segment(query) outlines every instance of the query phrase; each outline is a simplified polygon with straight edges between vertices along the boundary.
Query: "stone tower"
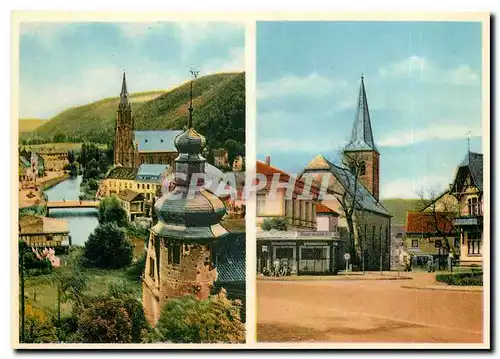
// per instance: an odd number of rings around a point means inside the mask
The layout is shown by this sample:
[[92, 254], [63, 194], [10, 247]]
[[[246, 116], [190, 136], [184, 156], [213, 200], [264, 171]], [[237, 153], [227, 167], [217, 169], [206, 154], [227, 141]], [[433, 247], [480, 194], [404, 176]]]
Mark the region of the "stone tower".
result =
[[378, 202], [379, 199], [379, 187], [380, 181], [379, 177], [380, 163], [380, 155], [374, 143], [366, 92], [364, 82], [363, 76], [361, 76], [361, 81], [355, 121], [353, 127], [350, 141], [343, 151], [343, 160], [346, 165], [357, 171], [360, 182], [371, 192]]
[[[154, 327], [160, 316], [161, 310], [167, 300], [191, 294], [200, 299], [208, 298], [217, 274], [214, 264], [213, 247], [216, 240], [229, 234], [220, 222], [226, 211], [223, 202], [217, 197], [202, 188], [206, 160], [200, 155], [206, 144], [205, 138], [192, 128], [192, 100], [189, 107], [189, 117], [187, 129], [176, 137], [174, 142], [179, 154], [174, 163], [174, 188], [160, 197], [156, 202], [154, 208], [159, 221], [151, 228], [143, 282], [143, 305], [147, 319]], [[189, 188], [192, 181], [197, 185]]]
[[127, 89], [125, 73], [123, 73], [122, 87], [120, 95], [120, 102], [118, 107], [115, 128], [114, 160], [114, 165], [120, 165], [128, 167], [134, 166], [134, 157], [133, 136], [134, 124], [130, 102], [128, 97], [129, 95]]

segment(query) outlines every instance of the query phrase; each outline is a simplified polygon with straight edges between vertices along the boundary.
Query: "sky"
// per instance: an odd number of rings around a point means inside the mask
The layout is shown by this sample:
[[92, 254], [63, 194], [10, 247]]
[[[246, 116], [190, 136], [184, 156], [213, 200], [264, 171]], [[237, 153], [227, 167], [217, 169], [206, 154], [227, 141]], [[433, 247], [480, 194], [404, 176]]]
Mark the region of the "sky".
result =
[[374, 138], [380, 154], [381, 198], [418, 198], [418, 193], [444, 190], [453, 180], [456, 167], [466, 155], [469, 136], [471, 151], [482, 152], [481, 126], [482, 114], [481, 23], [461, 22], [257, 22], [257, 158], [262, 160], [269, 154], [272, 165], [292, 173], [299, 173], [318, 153], [339, 164], [341, 150], [349, 140], [355, 116], [361, 73], [364, 78]]
[[102, 22], [76, 23], [47, 22], [43, 23], [22, 23], [20, 29], [19, 63], [20, 69], [20, 118], [51, 118], [70, 106], [81, 105], [107, 97], [120, 96], [122, 72], [126, 71], [128, 89], [130, 93], [150, 90], [169, 89], [181, 84], [190, 78], [189, 70], [191, 65], [200, 71], [199, 76], [217, 72], [244, 71], [244, 24], [231, 22], [160, 22], [146, 23], [124, 22], [120, 23]]

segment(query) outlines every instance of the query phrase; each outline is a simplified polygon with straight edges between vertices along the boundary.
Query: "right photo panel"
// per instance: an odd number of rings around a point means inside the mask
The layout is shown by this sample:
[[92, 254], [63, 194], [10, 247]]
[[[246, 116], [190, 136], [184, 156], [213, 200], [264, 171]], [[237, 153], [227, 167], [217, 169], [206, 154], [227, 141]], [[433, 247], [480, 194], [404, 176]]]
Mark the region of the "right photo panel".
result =
[[483, 273], [489, 279], [489, 237], [483, 233], [483, 217], [489, 219], [483, 196], [487, 202], [489, 185], [483, 181], [483, 150], [488, 152], [489, 135], [483, 123], [485, 74], [483, 45], [483, 22], [477, 21], [310, 21], [257, 22], [256, 46], [257, 90], [257, 158], [256, 309], [258, 342], [387, 343], [484, 343], [487, 334], [484, 329]]

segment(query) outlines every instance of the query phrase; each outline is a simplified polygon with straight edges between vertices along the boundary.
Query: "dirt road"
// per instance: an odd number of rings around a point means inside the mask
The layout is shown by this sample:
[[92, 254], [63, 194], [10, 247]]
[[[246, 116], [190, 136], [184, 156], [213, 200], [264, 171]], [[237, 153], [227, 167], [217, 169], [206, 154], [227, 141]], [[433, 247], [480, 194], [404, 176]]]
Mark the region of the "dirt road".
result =
[[292, 341], [297, 342], [309, 341], [324, 342], [381, 342], [482, 343], [483, 292], [471, 292], [411, 289], [400, 288], [402, 285], [412, 283], [433, 283], [435, 275], [422, 273], [412, 280], [337, 281], [299, 281], [283, 282], [259, 280], [257, 284], [257, 341], [266, 342]]

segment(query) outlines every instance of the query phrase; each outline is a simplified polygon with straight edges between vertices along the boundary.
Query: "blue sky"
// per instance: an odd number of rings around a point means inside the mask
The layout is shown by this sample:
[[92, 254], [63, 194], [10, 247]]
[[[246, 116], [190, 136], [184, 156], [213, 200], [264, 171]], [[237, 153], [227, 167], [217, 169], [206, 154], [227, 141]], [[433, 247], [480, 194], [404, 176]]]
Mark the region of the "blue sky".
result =
[[375, 142], [381, 154], [381, 198], [397, 197], [414, 198], [422, 188], [426, 191], [444, 189], [453, 179], [455, 168], [467, 152], [467, 134], [470, 130], [471, 151], [482, 152], [481, 131], [482, 106], [481, 101], [481, 24], [460, 22], [257, 22], [257, 156], [259, 160], [270, 154], [272, 164], [292, 173], [299, 172], [318, 152], [337, 162], [342, 148], [348, 143], [354, 118], [361, 73], [364, 77]]
[[105, 22], [69, 23], [45, 22], [47, 23], [22, 23], [20, 29], [20, 104], [19, 117], [24, 118], [49, 118], [70, 106], [80, 105], [107, 97], [120, 95], [122, 70], [126, 70], [129, 92], [172, 88], [189, 79], [189, 70], [191, 63], [201, 71], [200, 76], [216, 72], [244, 70], [244, 23], [175, 22], [133, 23], [128, 22], [116, 23]]

